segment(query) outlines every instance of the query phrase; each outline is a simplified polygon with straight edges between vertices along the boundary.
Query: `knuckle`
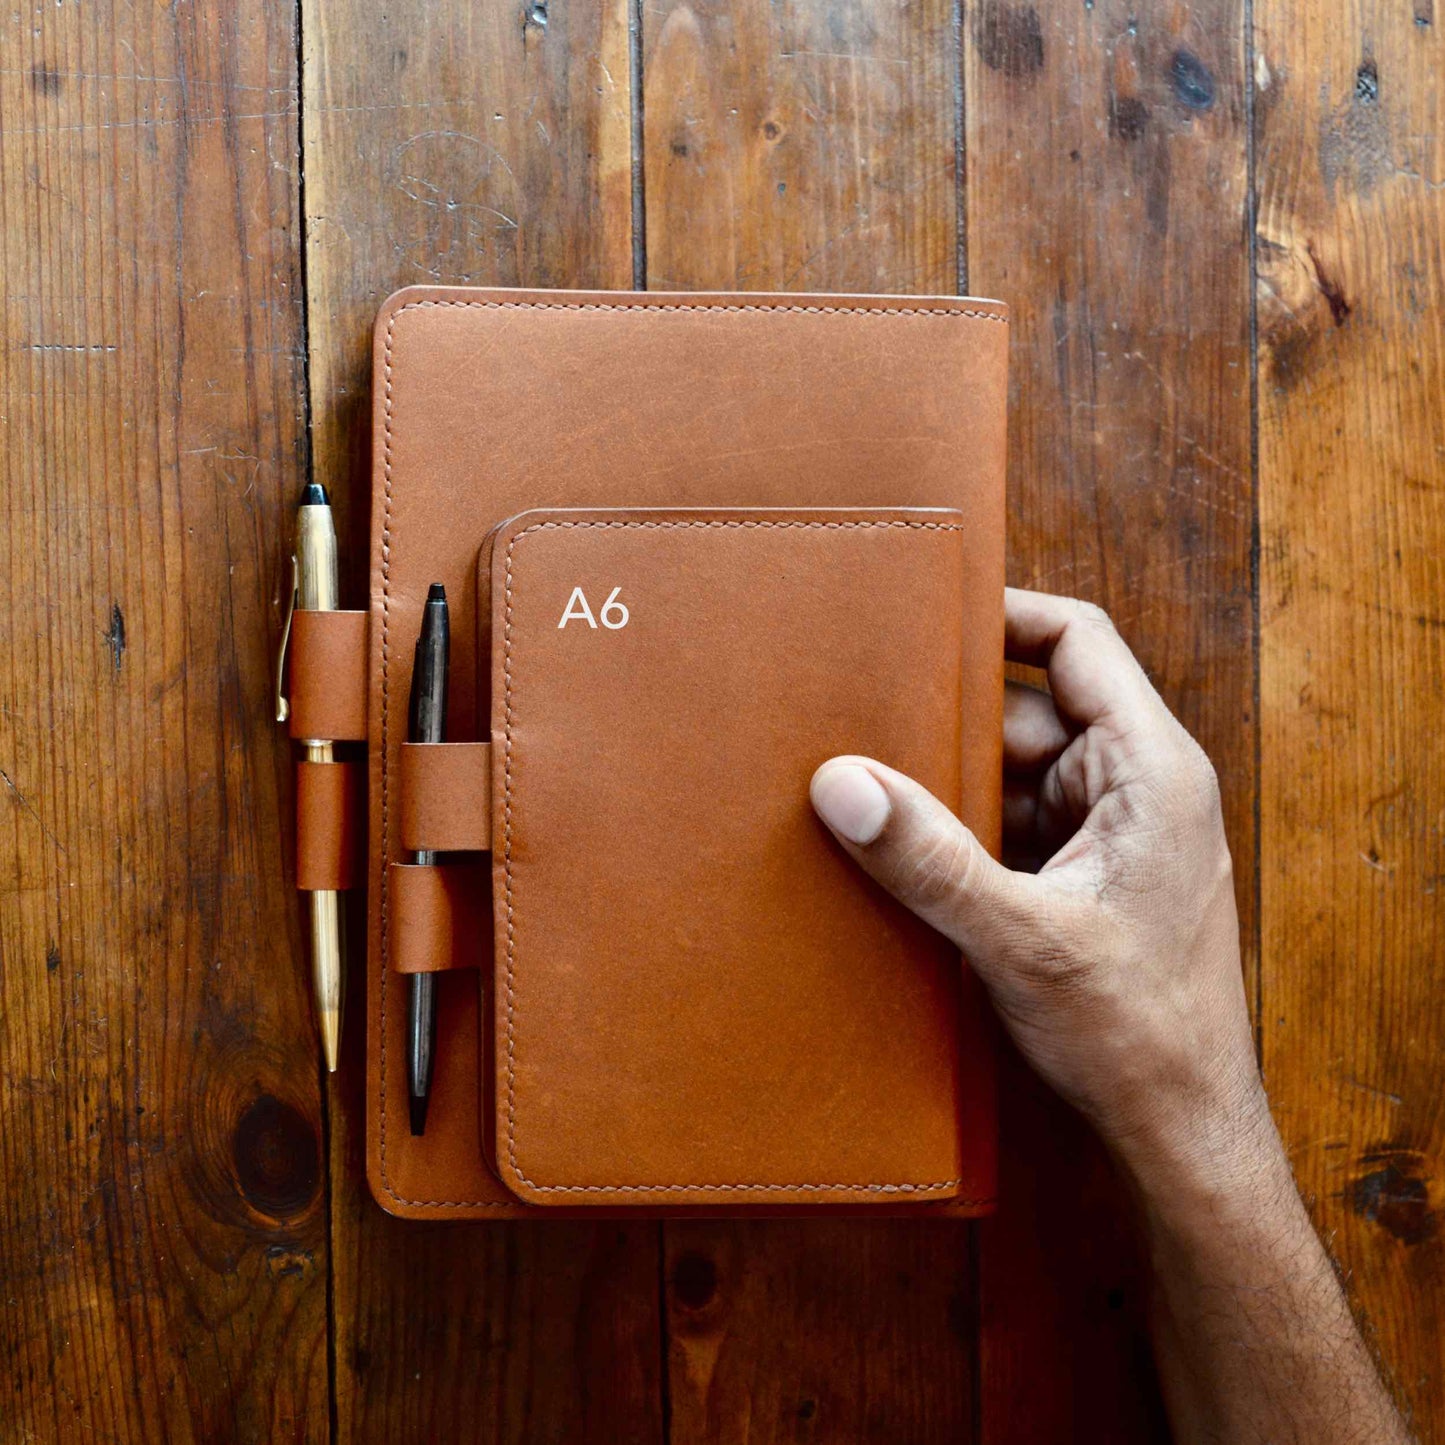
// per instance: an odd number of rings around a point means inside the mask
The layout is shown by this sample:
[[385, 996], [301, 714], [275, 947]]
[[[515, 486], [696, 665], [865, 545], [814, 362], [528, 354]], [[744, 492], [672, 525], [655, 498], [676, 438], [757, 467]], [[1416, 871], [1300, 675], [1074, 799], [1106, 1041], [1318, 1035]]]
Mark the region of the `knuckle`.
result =
[[1197, 786], [1202, 800], [1209, 814], [1213, 816], [1222, 814], [1222, 789], [1217, 771], [1209, 759], [1201, 754], [1201, 762]]
[[1115, 634], [1116, 630], [1112, 620], [1103, 607], [1090, 601], [1078, 601], [1078, 618], [1086, 626], [1095, 631], [1111, 635]]
[[939, 832], [930, 834], [907, 847], [901, 852], [892, 871], [890, 886], [896, 896], [920, 912], [931, 912], [941, 909], [966, 889], [970, 871], [971, 851], [963, 834]]
[[1206, 753], [1193, 739], [1189, 738], [1185, 765], [1180, 769], [1181, 777], [1187, 789], [1190, 800], [1200, 817], [1206, 820], [1222, 819], [1222, 791], [1217, 771]]

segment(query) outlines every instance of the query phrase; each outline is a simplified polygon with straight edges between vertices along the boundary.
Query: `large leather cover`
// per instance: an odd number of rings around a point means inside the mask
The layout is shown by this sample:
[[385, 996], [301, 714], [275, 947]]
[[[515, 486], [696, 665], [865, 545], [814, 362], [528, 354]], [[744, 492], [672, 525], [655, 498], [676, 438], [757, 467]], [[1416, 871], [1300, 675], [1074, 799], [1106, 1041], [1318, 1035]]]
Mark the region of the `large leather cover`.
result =
[[[871, 558], [914, 600], [911, 624], [879, 598], [880, 628], [902, 633], [909, 662], [878, 673], [887, 690], [864, 703], [895, 743], [889, 759], [935, 780], [984, 838], [997, 839], [1002, 687], [1003, 496], [1006, 333], [1004, 308], [976, 300], [484, 291], [413, 288], [387, 301], [376, 329], [373, 546], [369, 675], [370, 795], [367, 1118], [369, 1172], [375, 1197], [392, 1212], [417, 1217], [502, 1217], [564, 1212], [765, 1211], [980, 1213], [991, 1205], [995, 1145], [984, 1005], [971, 981], [962, 987], [965, 1047], [941, 1049], [937, 1007], [911, 1011], [908, 1027], [929, 1058], [925, 1069], [885, 1087], [874, 1071], [890, 1066], [888, 1018], [870, 1038], [823, 1041], [841, 1082], [835, 1134], [815, 1099], [791, 1113], [784, 1098], [761, 1114], [727, 1092], [715, 1060], [689, 1077], [683, 1049], [668, 1056], [652, 1019], [637, 1039], [673, 1072], [657, 1082], [681, 1097], [654, 1101], [631, 1138], [608, 1137], [605, 1097], [581, 1107], [622, 1055], [590, 1055], [585, 1035], [528, 1012], [523, 1036], [541, 1070], [526, 1075], [523, 1109], [498, 1129], [497, 1173], [487, 1166], [478, 1120], [518, 1105], [516, 1058], [508, 1081], [505, 1004], [498, 1024], [497, 1093], [486, 1097], [477, 971], [441, 974], [436, 1078], [426, 1136], [407, 1132], [404, 1041], [407, 981], [396, 969], [388, 864], [401, 861], [399, 779], [412, 651], [429, 583], [444, 582], [452, 607], [451, 739], [487, 739], [487, 679], [472, 665], [479, 639], [475, 569], [484, 537], [503, 520], [530, 508], [947, 508], [961, 514], [958, 550], [920, 547], [911, 593], [904, 548]], [[760, 780], [763, 809], [805, 853], [804, 883], [777, 860], [746, 878], [797, 924], [811, 899], [868, 930], [885, 918], [898, 933], [877, 977], [937, 1000], [959, 977], [941, 968], [942, 946], [884, 902], [829, 846], [806, 815], [806, 773]], [[624, 838], [587, 836], [611, 885], [635, 878], [625, 921], [636, 937], [653, 914], [655, 950], [666, 950], [688, 926], [688, 900], [649, 886], [644, 861]], [[738, 565], [797, 568], [825, 593], [835, 564], [821, 535], [791, 538], [786, 559], [736, 556]], [[854, 611], [820, 609], [811, 624], [821, 655], [858, 663], [858, 644]], [[546, 796], [529, 792], [512, 821], [552, 848], [572, 846]], [[775, 1070], [788, 1045], [819, 1040], [818, 1020], [773, 1018], [759, 1058]], [[748, 1062], [747, 1018], [718, 997], [717, 1056]], [[799, 717], [791, 733], [781, 712], [769, 724], [817, 761], [834, 749], [818, 716]], [[567, 910], [551, 915], [549, 946], [526, 957], [528, 988], [551, 986]], [[754, 687], [784, 690], [797, 659], [784, 650], [749, 658]], [[505, 784], [493, 801], [493, 864], [504, 872]], [[639, 1077], [613, 1076], [623, 1108], [636, 1112], [649, 1102]], [[972, 704], [959, 727], [940, 706], [938, 679], [952, 698], [967, 684]], [[760, 798], [738, 796], [721, 832], [732, 840]], [[818, 983], [817, 968], [784, 941], [782, 967]], [[506, 985], [506, 958], [492, 959], [482, 939], [480, 971]], [[682, 770], [701, 764], [675, 736], [667, 757]], [[693, 1115], [709, 1102], [735, 1150]], [[937, 619], [942, 587], [956, 593], [956, 614]], [[763, 727], [767, 710], [748, 706], [739, 721]], [[505, 769], [505, 717], [492, 766]], [[962, 655], [927, 660], [933, 641]], [[911, 980], [898, 965], [906, 955], [918, 962]], [[701, 689], [701, 708], [727, 695]], [[865, 1087], [847, 1093], [849, 1067]], [[772, 998], [789, 1003], [786, 976]]]

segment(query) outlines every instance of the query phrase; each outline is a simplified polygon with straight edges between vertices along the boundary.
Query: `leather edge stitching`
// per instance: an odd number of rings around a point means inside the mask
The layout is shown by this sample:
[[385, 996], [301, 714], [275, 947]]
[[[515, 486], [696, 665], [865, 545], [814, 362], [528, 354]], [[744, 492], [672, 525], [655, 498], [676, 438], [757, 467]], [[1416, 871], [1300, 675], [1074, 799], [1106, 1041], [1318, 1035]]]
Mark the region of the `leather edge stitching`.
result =
[[[1008, 315], [974, 308], [935, 307], [815, 306], [781, 303], [625, 303], [452, 300], [436, 300], [407, 301], [388, 316], [383, 349], [384, 400], [383, 405], [383, 517], [381, 551], [382, 593], [381, 663], [382, 683], [380, 755], [382, 862], [387, 860], [389, 837], [389, 789], [388, 784], [390, 547], [392, 503], [393, 351], [396, 322], [409, 310], [436, 308], [695, 311], [754, 312], [793, 312], [819, 314], [953, 316], [1009, 324]], [[382, 867], [379, 885], [380, 937], [380, 1052], [378, 1093], [380, 1177], [383, 1189], [393, 1201], [413, 1207], [509, 1209], [515, 1207], [514, 1201], [413, 1200], [399, 1193], [387, 1174], [386, 1144], [387, 1124], [386, 1097], [387, 1058], [386, 1007], [389, 970], [387, 965], [388, 869]], [[984, 1204], [993, 1200], [964, 1200], [957, 1203]]]
[[[962, 1178], [931, 1182], [779, 1183], [696, 1183], [589, 1185], [544, 1185], [529, 1178], [517, 1161], [516, 1136], [514, 993], [515, 936], [511, 854], [512, 824], [512, 624], [513, 554], [519, 542], [533, 533], [553, 530], [641, 528], [659, 530], [706, 529], [790, 529], [843, 530], [891, 529], [943, 532], [964, 531], [967, 524], [904, 519], [810, 520], [806, 519], [718, 518], [661, 520], [635, 519], [599, 519], [532, 523], [509, 539], [505, 559], [503, 650], [504, 691], [503, 790], [503, 860], [506, 921], [506, 1015], [508, 1101], [506, 1133], [510, 1168], [519, 1180], [538, 1193], [626, 1193], [829, 1192], [903, 1194], [924, 1194], [954, 1187]], [[945, 1202], [972, 1206], [995, 1202], [991, 1199], [952, 1199]]]
[[461, 300], [436, 298], [409, 302], [398, 308], [388, 322], [388, 333], [401, 313], [415, 309], [470, 308], [501, 310], [540, 310], [674, 312], [707, 311], [727, 313], [768, 313], [775, 312], [818, 315], [960, 317], [1009, 325], [1009, 316], [981, 308], [914, 305], [875, 306], [862, 303], [855, 305], [816, 305], [777, 303], [599, 302]]
[[382, 666], [382, 697], [380, 743], [380, 771], [382, 855], [379, 885], [380, 933], [380, 991], [379, 1134], [380, 1182], [387, 1195], [395, 1202], [409, 1207], [424, 1208], [512, 1209], [517, 1206], [510, 1200], [416, 1200], [401, 1194], [388, 1177], [386, 1156], [387, 996], [390, 971], [387, 957], [389, 888], [389, 770], [387, 763], [389, 724], [389, 628], [392, 479], [393, 338], [397, 319], [404, 307], [388, 319], [383, 351], [384, 399], [383, 473], [383, 519], [381, 543], [382, 600], [381, 650]]

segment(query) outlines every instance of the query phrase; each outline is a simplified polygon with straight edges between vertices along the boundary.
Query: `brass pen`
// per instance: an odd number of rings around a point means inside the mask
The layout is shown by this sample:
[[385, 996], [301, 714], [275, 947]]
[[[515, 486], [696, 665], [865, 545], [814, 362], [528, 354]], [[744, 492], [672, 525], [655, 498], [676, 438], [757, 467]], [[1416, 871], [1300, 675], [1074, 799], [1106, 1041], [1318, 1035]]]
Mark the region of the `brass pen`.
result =
[[[304, 487], [297, 512], [296, 547], [293, 557], [293, 586], [292, 607], [310, 611], [335, 611], [339, 609], [339, 577], [336, 531], [325, 488], [313, 481]], [[309, 915], [315, 1007], [327, 1071], [336, 1071], [344, 1000], [341, 894], [333, 889], [309, 891]], [[334, 764], [333, 739], [303, 738], [304, 757], [310, 763]], [[278, 668], [277, 721], [287, 721], [290, 707], [280, 691]], [[282, 643], [283, 659], [291, 623], [289, 613]]]

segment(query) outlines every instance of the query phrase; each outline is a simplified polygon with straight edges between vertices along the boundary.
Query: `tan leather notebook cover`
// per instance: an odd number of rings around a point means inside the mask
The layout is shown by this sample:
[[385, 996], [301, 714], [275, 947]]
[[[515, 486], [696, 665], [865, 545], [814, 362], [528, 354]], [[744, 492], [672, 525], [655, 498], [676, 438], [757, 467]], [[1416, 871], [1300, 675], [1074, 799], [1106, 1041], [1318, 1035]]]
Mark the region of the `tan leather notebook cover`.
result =
[[[948, 949], [854, 871], [811, 817], [805, 792], [810, 769], [834, 751], [872, 751], [930, 781], [985, 838], [997, 839], [1002, 689], [1003, 481], [1006, 330], [1001, 306], [965, 300], [422, 291], [392, 297], [378, 319], [370, 695], [370, 944], [367, 969], [369, 1174], [377, 1199], [392, 1212], [425, 1217], [494, 1217], [556, 1211], [839, 1209], [979, 1213], [991, 1203], [995, 1147], [987, 1007]], [[445, 582], [452, 605], [453, 658], [449, 738], [492, 740], [491, 892], [467, 932], [476, 965], [441, 974], [437, 1068], [426, 1135], [407, 1132], [402, 978], [387, 865], [403, 859], [399, 765], [413, 646], [430, 582]], [[489, 556], [491, 586], [474, 583], [488, 534], [512, 517]], [[486, 890], [486, 856], [477, 854], [452, 871]], [[593, 509], [589, 517], [516, 517], [542, 508]], [[672, 508], [670, 520], [616, 509]], [[479, 595], [498, 623], [479, 622]]]

